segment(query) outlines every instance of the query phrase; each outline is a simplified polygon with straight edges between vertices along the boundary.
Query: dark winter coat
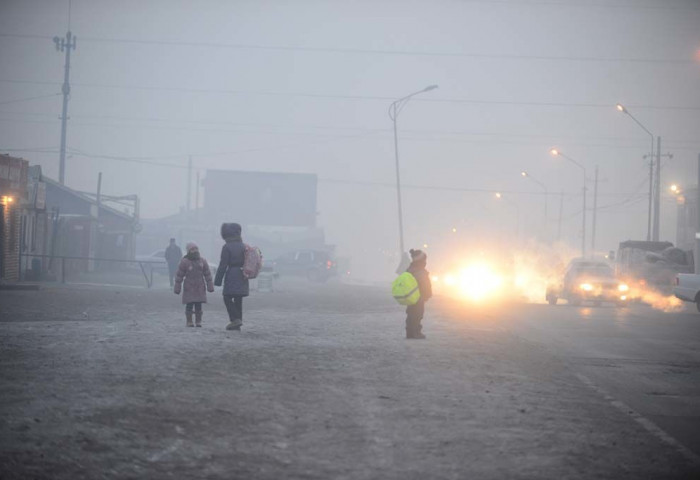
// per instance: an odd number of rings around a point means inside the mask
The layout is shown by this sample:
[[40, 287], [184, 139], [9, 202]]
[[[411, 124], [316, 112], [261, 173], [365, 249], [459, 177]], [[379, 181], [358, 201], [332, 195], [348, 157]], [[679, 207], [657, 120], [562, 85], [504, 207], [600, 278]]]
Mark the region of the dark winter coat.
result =
[[214, 285], [221, 286], [224, 282], [223, 295], [249, 296], [249, 283], [248, 279], [244, 277], [243, 272], [244, 257], [245, 247], [240, 237], [236, 238], [226, 238], [226, 244], [222, 247], [220, 264], [217, 270]]
[[183, 256], [182, 251], [178, 245], [174, 244], [170, 244], [165, 251], [165, 257], [166, 261], [170, 266], [177, 267], [180, 261]]
[[209, 266], [205, 258], [201, 258], [194, 260], [184, 257], [180, 262], [175, 279], [174, 292], [179, 295], [184, 282], [182, 301], [183, 304], [195, 302], [206, 302], [206, 291], [213, 292], [214, 288], [212, 277]]
[[425, 261], [413, 261], [406, 271], [412, 274], [415, 278], [418, 284], [420, 292], [420, 302], [428, 301], [432, 296], [432, 286], [429, 272], [425, 269], [426, 265]]

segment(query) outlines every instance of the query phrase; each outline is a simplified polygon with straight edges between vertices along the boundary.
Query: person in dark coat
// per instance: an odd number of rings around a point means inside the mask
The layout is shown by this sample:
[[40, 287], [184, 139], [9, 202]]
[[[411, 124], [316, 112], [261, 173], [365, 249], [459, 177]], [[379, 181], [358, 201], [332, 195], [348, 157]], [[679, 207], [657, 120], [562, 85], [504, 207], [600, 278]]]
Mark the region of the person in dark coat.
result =
[[432, 296], [432, 286], [429, 273], [426, 269], [427, 261], [427, 256], [423, 251], [410, 249], [411, 263], [406, 271], [412, 274], [417, 281], [420, 293], [420, 299], [416, 304], [407, 306], [406, 331], [406, 339], [425, 339], [426, 337], [422, 332], [422, 326], [421, 322], [424, 316], [424, 310], [425, 302], [429, 300]]
[[220, 263], [216, 273], [214, 284], [220, 286], [224, 283], [223, 294], [224, 302], [228, 312], [230, 323], [226, 326], [226, 330], [240, 330], [243, 323], [242, 299], [249, 295], [249, 281], [243, 274], [245, 250], [241, 235], [242, 231], [241, 225], [236, 223], [223, 223], [221, 229], [221, 235], [226, 243], [222, 248]]
[[168, 246], [165, 251], [165, 259], [168, 265], [170, 286], [173, 287], [174, 285], [174, 278], [178, 269], [181, 260], [183, 256], [181, 248], [176, 244], [175, 238], [171, 238]]

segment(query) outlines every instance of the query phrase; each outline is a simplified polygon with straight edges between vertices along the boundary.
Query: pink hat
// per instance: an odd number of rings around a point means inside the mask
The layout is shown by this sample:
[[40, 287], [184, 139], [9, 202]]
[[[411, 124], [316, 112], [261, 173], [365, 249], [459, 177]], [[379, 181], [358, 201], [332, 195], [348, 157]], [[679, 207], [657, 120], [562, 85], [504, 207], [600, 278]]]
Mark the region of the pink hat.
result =
[[194, 248], [198, 249], [198, 247], [196, 243], [194, 242], [188, 242], [186, 245], [186, 250], [189, 251]]

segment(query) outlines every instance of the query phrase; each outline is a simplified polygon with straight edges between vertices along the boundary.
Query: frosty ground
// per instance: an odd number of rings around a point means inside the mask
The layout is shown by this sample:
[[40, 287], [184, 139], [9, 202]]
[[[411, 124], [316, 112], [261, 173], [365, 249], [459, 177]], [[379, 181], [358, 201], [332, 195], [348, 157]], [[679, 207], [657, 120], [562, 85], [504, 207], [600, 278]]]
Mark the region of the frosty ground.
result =
[[645, 428], [576, 376], [568, 362], [544, 345], [530, 341], [503, 326], [522, 314], [537, 318], [545, 305], [511, 305], [479, 310], [440, 296], [427, 305], [426, 341], [404, 339], [403, 313], [383, 288], [286, 281], [273, 293], [255, 293], [246, 300], [243, 332], [224, 331], [227, 320], [219, 292], [210, 295], [201, 329], [186, 327], [180, 300], [165, 287], [151, 289], [108, 286], [44, 286], [40, 291], [0, 291], [0, 478], [320, 478], [480, 478], [689, 478], [700, 474], [697, 464]]

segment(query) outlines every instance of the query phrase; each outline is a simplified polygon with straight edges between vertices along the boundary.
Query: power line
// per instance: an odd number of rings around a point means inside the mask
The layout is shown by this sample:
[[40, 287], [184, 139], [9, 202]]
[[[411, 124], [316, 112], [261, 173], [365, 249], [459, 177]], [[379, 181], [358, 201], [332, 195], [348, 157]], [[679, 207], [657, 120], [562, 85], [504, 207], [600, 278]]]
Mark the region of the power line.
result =
[[[232, 155], [308, 146], [332, 143], [336, 141], [359, 139], [368, 139], [373, 136], [378, 139], [377, 135], [388, 134], [383, 130], [379, 129], [367, 131], [356, 135], [340, 135], [293, 132], [258, 131], [227, 129], [213, 129], [170, 126], [138, 125], [125, 125], [75, 121], [71, 122], [72, 128], [93, 127], [111, 129], [148, 129], [168, 131], [181, 131], [203, 133], [217, 133], [228, 134], [232, 133], [258, 135], [308, 136], [314, 138], [328, 138], [328, 141], [308, 143], [304, 142], [271, 147], [260, 147], [224, 153], [213, 153], [195, 154], [199, 156], [209, 156]], [[449, 143], [477, 145], [500, 145], [551, 146], [535, 139], [540, 138], [534, 135], [532, 141], [491, 138], [483, 139], [449, 138], [427, 138], [408, 135], [401, 135], [401, 140], [424, 143], [428, 142]], [[630, 144], [626, 145], [572, 141], [567, 144], [574, 147], [601, 148], [616, 150], [638, 150], [640, 145]], [[54, 125], [59, 124], [59, 120], [19, 120], [8, 118], [0, 118], [0, 122], [13, 123]], [[698, 147], [678, 145], [669, 141], [668, 147], [676, 151], [687, 151], [696, 152]], [[504, 138], [510, 134], [499, 134]]]
[[[466, 58], [498, 60], [512, 60], [572, 62], [634, 63], [645, 63], [675, 65], [689, 65], [694, 63], [693, 58], [674, 58], [613, 57], [558, 55], [510, 54], [463, 52], [446, 52], [407, 50], [369, 49], [334, 47], [317, 47], [234, 43], [197, 42], [170, 40], [157, 40], [137, 39], [121, 37], [88, 37], [80, 37], [83, 42], [172, 47], [182, 47], [271, 51], [353, 55], [409, 56], [420, 57]], [[50, 37], [39, 35], [16, 34], [0, 34], [0, 37], [8, 37], [34, 39], [45, 39]]]
[[17, 99], [5, 101], [0, 102], [0, 105], [5, 105], [23, 102], [46, 98], [53, 97], [61, 95], [61, 93], [54, 93], [52, 94], [42, 95], [36, 96]]
[[699, 7], [694, 7], [686, 5], [680, 6], [664, 4], [662, 5], [642, 5], [638, 3], [634, 4], [629, 3], [621, 4], [616, 4], [608, 2], [598, 3], [584, 2], [586, 3], [543, 1], [541, 0], [535, 1], [500, 0], [460, 0], [464, 3], [472, 3], [498, 5], [539, 6], [545, 6], [549, 7], [554, 6], [562, 7], [579, 8], [617, 9], [638, 9], [661, 10], [684, 11], [697, 11]]
[[[542, 196], [540, 195], [554, 195], [550, 192], [509, 190], [499, 189], [476, 188], [464, 187], [453, 187], [424, 185], [406, 184], [405, 187], [411, 189], [431, 190], [457, 192], [485, 193], [492, 194], [497, 192], [511, 194]], [[146, 164], [156, 166], [183, 169], [189, 169], [188, 165], [163, 162], [155, 162], [150, 159], [167, 157], [130, 157], [107, 155], [93, 154], [76, 149], [71, 149], [71, 154], [87, 158], [95, 158], [129, 162]], [[396, 187], [395, 183], [385, 182], [359, 181], [330, 178], [320, 178], [319, 181], [326, 183], [369, 186], [392, 188]], [[602, 196], [615, 196], [630, 195], [624, 192], [599, 195]], [[191, 155], [182, 155], [170, 157], [186, 159], [190, 156], [197, 157], [202, 155], [196, 154]], [[582, 194], [577, 193], [564, 193], [564, 196], [577, 197]], [[208, 168], [202, 165], [199, 165], [194, 168]], [[631, 194], [636, 196], [636, 192]]]
[[[187, 125], [226, 125], [255, 128], [260, 127], [276, 129], [292, 129], [296, 131], [272, 130], [234, 130], [212, 129], [198, 129], [193, 131], [217, 131], [255, 134], [308, 135], [327, 136], [297, 131], [301, 129], [310, 129], [342, 131], [352, 131], [365, 134], [376, 133], [391, 133], [391, 128], [376, 128], [304, 124], [278, 124], [264, 123], [234, 122], [215, 120], [189, 120], [152, 117], [140, 117], [113, 115], [78, 115], [71, 115], [71, 119], [87, 119], [108, 120], [164, 124], [167, 123]], [[636, 142], [638, 138], [605, 136], [597, 137], [581, 137], [566, 135], [500, 132], [453, 130], [402, 129], [403, 132], [419, 135], [438, 135], [461, 136], [510, 137], [534, 139], [547, 139], [553, 141], [573, 140], [577, 141], [594, 140], [618, 142]], [[43, 117], [54, 118], [53, 114], [10, 111], [4, 111], [0, 110], [0, 114], [7, 115]], [[667, 139], [672, 145], [681, 144], [700, 145], [700, 140], [676, 139]], [[83, 125], [113, 127], [128, 127], [128, 125], [105, 123], [85, 123]], [[134, 125], [134, 128], [156, 128], [150, 125]], [[174, 126], [166, 126], [162, 128], [177, 130], [186, 128]], [[603, 146], [608, 147], [609, 145], [583, 143], [583, 145]], [[638, 148], [634, 146], [624, 146], [621, 148]], [[401, 138], [418, 139], [417, 137], [403, 137]]]
[[[384, 96], [325, 94], [319, 94], [304, 92], [281, 92], [217, 89], [191, 88], [185, 87], [107, 84], [93, 83], [71, 83], [75, 86], [90, 88], [125, 90], [161, 91], [206, 94], [248, 95], [280, 97], [364, 101], [378, 101], [385, 102], [395, 100], [394, 97]], [[614, 103], [556, 102], [516, 101], [484, 100], [456, 98], [416, 98], [414, 102], [462, 104], [489, 105], [518, 106], [553, 107], [597, 108], [614, 109]], [[644, 109], [700, 111], [700, 106], [674, 105], [656, 105], [630, 104], [627, 108]], [[61, 85], [55, 82], [20, 79], [0, 79], [2, 83], [47, 85]]]
[[[89, 159], [103, 159], [141, 164], [160, 167], [182, 169], [188, 169], [189, 165], [154, 161], [154, 159], [169, 158], [176, 158], [187, 159], [189, 155], [181, 155], [150, 157], [134, 157], [98, 154], [91, 153], [75, 148], [69, 148], [71, 155]], [[463, 187], [453, 187], [429, 185], [404, 184], [405, 188], [411, 189], [492, 194], [497, 192], [515, 195], [533, 195], [537, 196], [546, 195], [555, 195], [550, 192], [510, 190]], [[380, 182], [327, 178], [320, 178], [319, 181], [325, 183], [367, 186], [389, 188], [395, 188], [396, 184], [388, 182]], [[56, 147], [34, 147], [25, 149], [17, 149], [5, 148], [0, 151], [11, 152], [28, 152], [51, 153], [57, 152]], [[638, 201], [639, 199], [628, 198], [619, 202], [599, 207], [599, 210], [622, 205], [633, 200]], [[638, 191], [631, 194], [622, 192], [598, 195], [607, 196], [638, 195]], [[577, 197], [582, 194], [576, 192], [562, 194], [566, 197]], [[571, 218], [581, 213], [579, 211], [567, 218]], [[195, 168], [208, 168], [200, 165]]]

